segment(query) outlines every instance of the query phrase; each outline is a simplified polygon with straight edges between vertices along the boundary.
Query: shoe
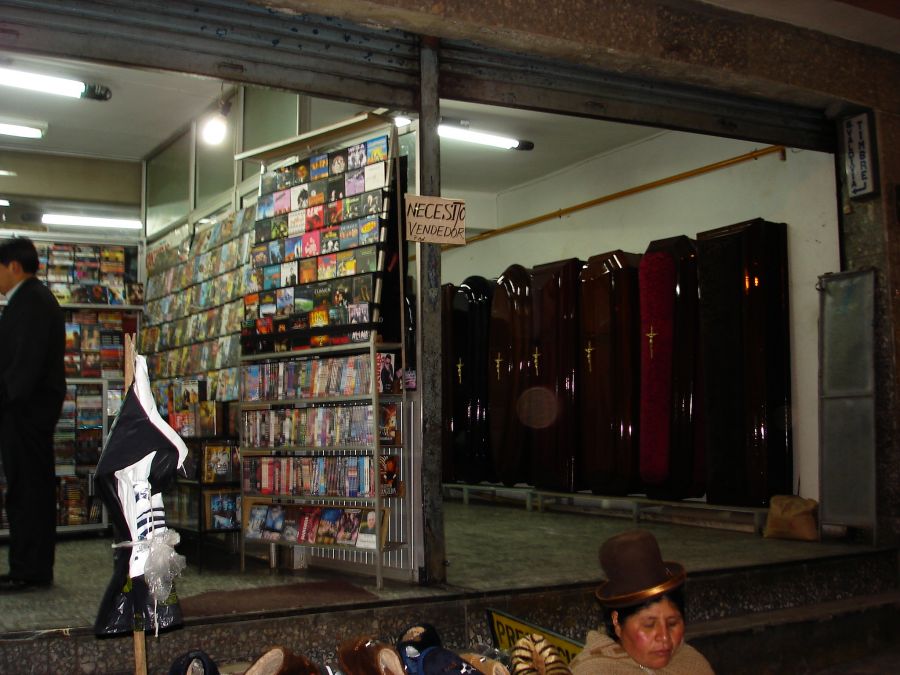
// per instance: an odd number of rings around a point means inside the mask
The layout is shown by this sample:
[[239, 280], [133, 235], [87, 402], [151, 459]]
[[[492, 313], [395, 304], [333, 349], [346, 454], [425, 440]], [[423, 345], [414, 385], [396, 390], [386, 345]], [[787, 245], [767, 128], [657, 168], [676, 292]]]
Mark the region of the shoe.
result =
[[20, 579], [11, 577], [8, 575], [0, 575], [0, 593], [7, 593], [20, 592], [44, 588], [48, 588], [52, 586], [52, 580], [44, 581]]
[[347, 675], [406, 675], [399, 656], [393, 647], [375, 639], [363, 636], [346, 640], [338, 646], [338, 655], [341, 671]]
[[267, 650], [255, 661], [251, 665], [249, 669], [245, 671], [244, 675], [321, 675], [321, 669], [303, 654], [294, 652], [282, 646], [276, 646]]
[[431, 649], [442, 647], [440, 636], [433, 625], [426, 623], [412, 624], [404, 630], [396, 644], [396, 650], [408, 675], [422, 675], [421, 664], [425, 652]]
[[221, 675], [215, 662], [214, 662], [204, 650], [194, 649], [180, 656], [174, 661], [169, 670], [169, 675]]

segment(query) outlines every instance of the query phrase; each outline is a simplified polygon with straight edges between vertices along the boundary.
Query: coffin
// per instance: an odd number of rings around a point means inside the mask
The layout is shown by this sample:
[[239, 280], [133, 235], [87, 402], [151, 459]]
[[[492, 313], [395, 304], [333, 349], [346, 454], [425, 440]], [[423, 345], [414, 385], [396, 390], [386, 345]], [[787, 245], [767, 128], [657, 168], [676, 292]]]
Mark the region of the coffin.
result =
[[456, 480], [453, 469], [454, 451], [454, 431], [460, 424], [454, 418], [454, 411], [458, 409], [453, 400], [453, 380], [454, 370], [452, 356], [455, 349], [453, 304], [456, 288], [453, 284], [442, 284], [441, 289], [441, 364], [442, 368], [441, 377], [441, 418], [442, 422], [441, 435], [442, 452], [441, 457], [442, 482], [452, 482]]
[[530, 272], [520, 265], [514, 264], [505, 270], [496, 282], [491, 303], [490, 328], [487, 371], [490, 443], [494, 472], [498, 479], [507, 485], [530, 481], [531, 451], [531, 439], [530, 428], [524, 424], [519, 410], [524, 392], [528, 387], [532, 313]]
[[489, 432], [487, 416], [487, 350], [493, 284], [482, 277], [470, 276], [456, 287], [452, 298], [450, 315], [452, 348], [445, 353], [445, 372], [449, 374], [449, 387], [445, 392], [451, 399], [450, 449], [453, 480], [472, 483], [495, 480], [489, 445]]
[[578, 406], [580, 431], [577, 470], [589, 489], [598, 494], [625, 494], [640, 487], [639, 471], [638, 424], [640, 380], [638, 267], [640, 255], [615, 251], [590, 258], [581, 272], [579, 291]]
[[641, 365], [640, 416], [640, 475], [649, 497], [672, 499], [704, 495], [705, 471], [701, 410], [695, 404], [700, 382], [700, 366], [698, 344], [698, 298], [696, 249], [693, 241], [683, 235], [651, 242], [639, 264]]
[[757, 219], [698, 234], [701, 340], [704, 375], [707, 461], [708, 465], [708, 501], [716, 504], [766, 506], [772, 494], [792, 494], [792, 454], [787, 253], [786, 225]]
[[532, 483], [538, 488], [559, 491], [570, 491], [583, 488], [583, 482], [576, 476], [575, 465], [578, 431], [575, 395], [576, 390], [578, 277], [582, 264], [577, 258], [536, 266], [532, 273], [532, 342], [529, 358], [530, 385], [523, 395], [521, 406], [525, 423], [532, 428]]

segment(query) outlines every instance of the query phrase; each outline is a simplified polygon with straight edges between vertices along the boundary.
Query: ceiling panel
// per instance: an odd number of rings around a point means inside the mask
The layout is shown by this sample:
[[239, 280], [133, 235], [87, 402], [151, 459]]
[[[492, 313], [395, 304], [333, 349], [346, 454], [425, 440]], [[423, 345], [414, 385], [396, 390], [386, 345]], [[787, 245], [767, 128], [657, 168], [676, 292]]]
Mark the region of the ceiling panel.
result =
[[49, 125], [46, 136], [38, 141], [0, 136], [0, 148], [111, 159], [138, 161], [216, 102], [222, 89], [221, 81], [193, 76], [39, 57], [0, 52], [0, 66], [45, 74], [74, 78], [108, 87], [113, 95], [109, 101], [67, 98], [17, 89], [7, 89], [0, 98], [0, 119], [39, 122]]

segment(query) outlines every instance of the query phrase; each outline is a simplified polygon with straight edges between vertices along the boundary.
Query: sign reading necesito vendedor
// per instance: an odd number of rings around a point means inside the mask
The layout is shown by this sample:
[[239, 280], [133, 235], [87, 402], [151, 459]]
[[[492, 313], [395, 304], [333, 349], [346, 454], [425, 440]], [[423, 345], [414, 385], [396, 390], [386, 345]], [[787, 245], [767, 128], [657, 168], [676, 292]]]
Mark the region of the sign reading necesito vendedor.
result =
[[465, 224], [466, 206], [463, 200], [414, 195], [406, 194], [405, 198], [406, 212], [406, 231], [408, 240], [441, 244], [465, 244]]

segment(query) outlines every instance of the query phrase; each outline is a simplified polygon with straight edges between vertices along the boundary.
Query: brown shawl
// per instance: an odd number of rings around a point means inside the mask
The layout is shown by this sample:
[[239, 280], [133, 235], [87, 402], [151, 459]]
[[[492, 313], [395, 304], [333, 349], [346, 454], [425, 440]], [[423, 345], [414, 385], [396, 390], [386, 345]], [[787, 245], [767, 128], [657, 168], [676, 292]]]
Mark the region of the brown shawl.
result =
[[589, 631], [584, 650], [577, 655], [569, 665], [573, 675], [664, 675], [714, 675], [714, 672], [706, 659], [696, 650], [683, 642], [675, 651], [668, 665], [664, 669], [654, 670], [643, 668], [632, 659], [619, 643], [600, 631]]

